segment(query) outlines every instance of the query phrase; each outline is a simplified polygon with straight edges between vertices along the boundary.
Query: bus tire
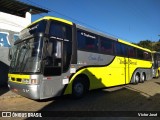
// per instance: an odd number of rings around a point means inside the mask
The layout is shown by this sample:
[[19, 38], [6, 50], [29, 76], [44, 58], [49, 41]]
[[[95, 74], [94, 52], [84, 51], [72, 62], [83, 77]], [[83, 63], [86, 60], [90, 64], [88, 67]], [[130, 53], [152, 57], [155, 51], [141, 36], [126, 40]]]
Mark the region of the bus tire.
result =
[[83, 78], [78, 77], [78, 78], [75, 79], [72, 86], [72, 96], [77, 99], [80, 98], [81, 98], [85, 95], [88, 90], [88, 84], [84, 81], [87, 81]]
[[146, 74], [144, 72], [141, 74], [141, 78], [140, 82], [143, 83], [146, 79]]
[[134, 77], [134, 84], [138, 84], [140, 81], [140, 74], [137, 72]]

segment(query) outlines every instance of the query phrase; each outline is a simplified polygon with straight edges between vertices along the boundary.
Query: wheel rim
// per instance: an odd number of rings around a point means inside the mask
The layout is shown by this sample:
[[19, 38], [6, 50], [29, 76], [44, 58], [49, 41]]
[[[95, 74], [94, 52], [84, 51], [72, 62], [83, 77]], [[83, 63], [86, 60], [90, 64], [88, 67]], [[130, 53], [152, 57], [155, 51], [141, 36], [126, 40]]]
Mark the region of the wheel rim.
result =
[[145, 82], [145, 75], [143, 73], [141, 78], [143, 82], [144, 80]]
[[139, 81], [139, 76], [137, 74], [135, 77], [135, 82], [138, 83]]
[[80, 95], [83, 94], [84, 88], [83, 84], [81, 83], [77, 83], [76, 85], [75, 83], [74, 89], [76, 93], [76, 94]]

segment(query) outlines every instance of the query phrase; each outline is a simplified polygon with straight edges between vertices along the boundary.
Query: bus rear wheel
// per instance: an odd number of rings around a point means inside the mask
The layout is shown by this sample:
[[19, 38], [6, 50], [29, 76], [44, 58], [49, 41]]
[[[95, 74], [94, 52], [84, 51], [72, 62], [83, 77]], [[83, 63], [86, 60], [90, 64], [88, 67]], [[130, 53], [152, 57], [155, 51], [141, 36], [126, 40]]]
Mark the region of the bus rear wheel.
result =
[[144, 72], [141, 74], [141, 81], [139, 82], [143, 83], [146, 79], [146, 76]]
[[140, 74], [138, 73], [136, 73], [134, 77], [134, 84], [138, 84], [140, 81]]
[[85, 95], [88, 90], [88, 87], [86, 86], [88, 86], [85, 81], [86, 80], [84, 80], [80, 78], [76, 78], [73, 83], [72, 88], [72, 96], [77, 99], [80, 98], [81, 98]]

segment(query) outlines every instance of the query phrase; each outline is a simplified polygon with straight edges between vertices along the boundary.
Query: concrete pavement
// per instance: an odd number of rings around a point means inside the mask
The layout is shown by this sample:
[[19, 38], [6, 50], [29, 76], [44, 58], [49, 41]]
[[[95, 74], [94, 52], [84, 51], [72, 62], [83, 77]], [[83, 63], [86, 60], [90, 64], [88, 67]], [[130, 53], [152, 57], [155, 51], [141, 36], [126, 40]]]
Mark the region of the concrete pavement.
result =
[[13, 93], [15, 92], [10, 91], [8, 87], [0, 87], [0, 100], [3, 99], [17, 97], [22, 97], [20, 95]]

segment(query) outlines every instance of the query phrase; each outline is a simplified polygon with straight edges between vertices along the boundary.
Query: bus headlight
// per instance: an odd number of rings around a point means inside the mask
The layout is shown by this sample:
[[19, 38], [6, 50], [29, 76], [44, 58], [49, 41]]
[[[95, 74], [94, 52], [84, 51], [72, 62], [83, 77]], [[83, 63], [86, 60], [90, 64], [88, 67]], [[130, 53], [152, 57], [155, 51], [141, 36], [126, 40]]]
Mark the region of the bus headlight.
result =
[[29, 79], [22, 79], [22, 83], [26, 84], [30, 84], [30, 83]]
[[31, 79], [31, 84], [38, 84], [38, 80], [36, 79]]
[[22, 83], [27, 84], [38, 84], [38, 80], [36, 79], [22, 79]]

